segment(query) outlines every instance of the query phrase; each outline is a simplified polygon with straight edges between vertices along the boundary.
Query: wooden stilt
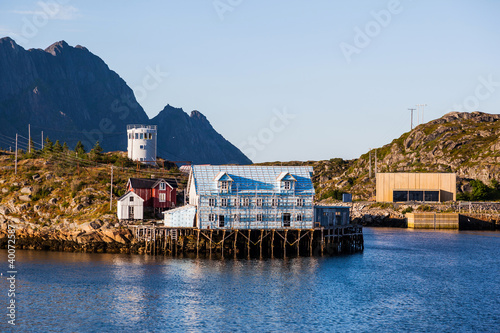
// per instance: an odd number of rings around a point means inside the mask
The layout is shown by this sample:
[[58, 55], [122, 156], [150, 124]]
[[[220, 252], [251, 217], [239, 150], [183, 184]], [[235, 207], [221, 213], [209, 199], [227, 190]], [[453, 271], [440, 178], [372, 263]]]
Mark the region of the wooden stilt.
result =
[[260, 246], [260, 259], [262, 259], [262, 246], [263, 234], [264, 230], [261, 229], [260, 242], [259, 240]]
[[224, 257], [224, 243], [226, 230], [223, 230], [222, 236], [221, 249], [221, 256]]
[[235, 234], [233, 248], [233, 254], [236, 259], [237, 253], [237, 238], [239, 230], [235, 230]]
[[247, 257], [250, 257], [250, 241], [251, 235], [251, 231], [249, 228], [248, 232], [247, 247]]
[[310, 248], [309, 255], [312, 256], [313, 254], [313, 242], [314, 234], [314, 230], [310, 230], [310, 242], [309, 246]]
[[286, 256], [286, 248], [287, 238], [287, 234], [288, 230], [285, 230], [285, 234], [283, 242], [283, 247], [284, 259]]
[[275, 231], [274, 228], [271, 232], [271, 258], [274, 258], [274, 235]]
[[199, 241], [200, 231], [201, 230], [197, 229], [197, 241], [196, 246], [197, 256], [199, 253]]
[[210, 241], [209, 246], [210, 244], [210, 248], [209, 250], [211, 256], [212, 250], [212, 242], [213, 230], [210, 230]]
[[323, 226], [321, 229], [321, 254], [322, 256], [325, 248], [325, 238], [323, 234]]
[[300, 239], [301, 231], [299, 228], [298, 232], [297, 243], [296, 247], [297, 245], [297, 256], [300, 256]]

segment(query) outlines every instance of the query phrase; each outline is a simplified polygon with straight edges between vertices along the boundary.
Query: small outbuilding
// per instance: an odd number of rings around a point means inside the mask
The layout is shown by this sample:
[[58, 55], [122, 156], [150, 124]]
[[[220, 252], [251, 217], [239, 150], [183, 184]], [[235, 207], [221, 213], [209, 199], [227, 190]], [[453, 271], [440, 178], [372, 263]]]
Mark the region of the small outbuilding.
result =
[[139, 220], [143, 219], [144, 205], [144, 199], [135, 193], [130, 191], [128, 191], [122, 196], [117, 200], [117, 215], [119, 220]]
[[164, 216], [164, 223], [166, 227], [185, 228], [190, 228], [195, 227], [196, 223], [196, 214], [197, 208], [193, 205], [188, 205], [163, 212]]

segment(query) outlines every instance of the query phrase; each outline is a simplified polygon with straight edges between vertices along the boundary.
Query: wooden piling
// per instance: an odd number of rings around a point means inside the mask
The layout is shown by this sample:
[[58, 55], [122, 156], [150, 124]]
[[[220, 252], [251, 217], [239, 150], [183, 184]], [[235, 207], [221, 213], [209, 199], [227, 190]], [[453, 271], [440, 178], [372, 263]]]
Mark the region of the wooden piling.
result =
[[286, 250], [287, 236], [288, 230], [285, 230], [285, 235], [283, 241], [283, 254], [284, 252], [283, 256], [285, 259], [286, 255]]
[[247, 256], [249, 259], [250, 255], [250, 241], [251, 235], [251, 231], [249, 228], [248, 232], [247, 245]]
[[236, 259], [237, 253], [237, 238], [239, 230], [235, 230], [235, 234], [233, 248], [233, 254]]
[[301, 230], [299, 228], [298, 232], [297, 241], [296, 248], [297, 246], [297, 256], [300, 256], [300, 240]]
[[274, 258], [274, 235], [275, 231], [276, 230], [272, 229], [271, 234], [271, 247], [270, 245], [271, 251], [271, 258]]
[[262, 248], [263, 234], [264, 230], [262, 229], [261, 228], [260, 242], [259, 240], [260, 245], [259, 250], [260, 248], [260, 257], [262, 260]]

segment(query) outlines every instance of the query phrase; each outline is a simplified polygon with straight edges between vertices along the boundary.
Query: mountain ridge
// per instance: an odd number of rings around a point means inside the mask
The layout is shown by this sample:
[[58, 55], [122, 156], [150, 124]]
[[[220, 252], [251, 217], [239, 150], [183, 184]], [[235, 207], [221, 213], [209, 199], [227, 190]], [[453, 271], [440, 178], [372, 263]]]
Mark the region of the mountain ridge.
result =
[[[163, 125], [169, 124], [169, 133], [162, 133], [162, 127], [158, 129], [159, 140], [158, 145], [165, 152], [159, 156], [167, 159], [192, 161], [196, 163], [228, 163], [247, 164], [252, 163], [240, 150], [223, 138], [211, 125], [207, 118], [197, 110], [193, 115], [191, 136], [183, 136], [183, 140], [172, 141], [171, 137], [181, 137], [183, 134], [168, 117], [163, 116], [150, 119], [137, 101], [132, 90], [120, 76], [115, 72], [100, 58], [81, 45], [71, 46], [63, 40], [54, 43], [45, 49], [30, 49], [26, 50], [9, 37], [0, 38], [0, 131], [7, 137], [13, 138], [17, 132], [27, 136], [27, 126], [31, 124], [32, 136], [40, 137], [40, 131], [44, 131], [44, 136], [65, 141], [72, 147], [81, 140], [89, 151], [98, 140], [105, 151], [118, 150], [127, 150], [126, 124], [152, 124], [153, 119], [161, 120]], [[183, 145], [175, 155], [171, 153], [175, 144]], [[1, 145], [6, 146], [5, 140]]]

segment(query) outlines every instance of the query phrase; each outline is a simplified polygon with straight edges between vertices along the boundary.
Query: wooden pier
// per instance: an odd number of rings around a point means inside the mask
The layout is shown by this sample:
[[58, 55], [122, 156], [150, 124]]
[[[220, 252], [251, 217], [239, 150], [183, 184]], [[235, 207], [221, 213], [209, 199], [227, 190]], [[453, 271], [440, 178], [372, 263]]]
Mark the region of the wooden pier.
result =
[[248, 257], [263, 257], [312, 256], [330, 255], [344, 253], [353, 253], [363, 251], [364, 247], [362, 227], [357, 225], [348, 225], [333, 227], [321, 227], [310, 229], [208, 229], [186, 228], [173, 228], [151, 225], [128, 225], [137, 241], [144, 244], [142, 253], [153, 255], [177, 255], [191, 253], [198, 255], [209, 255], [216, 254], [221, 256]]

